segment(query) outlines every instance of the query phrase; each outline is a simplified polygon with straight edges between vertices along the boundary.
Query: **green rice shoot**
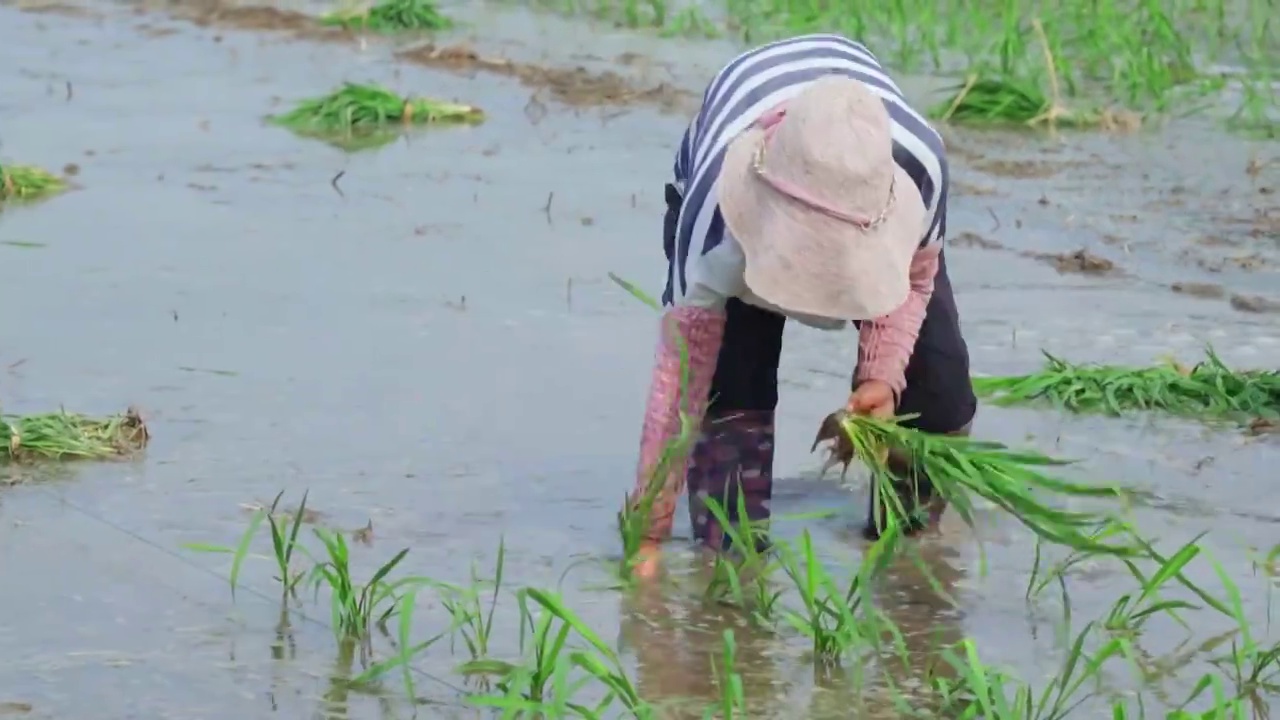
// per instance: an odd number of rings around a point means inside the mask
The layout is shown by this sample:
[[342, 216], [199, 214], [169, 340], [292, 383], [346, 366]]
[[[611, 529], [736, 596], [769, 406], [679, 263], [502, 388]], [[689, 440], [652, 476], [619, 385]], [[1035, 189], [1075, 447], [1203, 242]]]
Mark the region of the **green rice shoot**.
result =
[[1040, 469], [1070, 464], [1035, 452], [1012, 450], [999, 443], [957, 436], [936, 435], [901, 426], [910, 415], [890, 421], [845, 414], [840, 421], [858, 458], [867, 466], [880, 496], [895, 520], [905, 519], [907, 511], [899, 495], [900, 487], [888, 467], [886, 450], [891, 448], [905, 453], [967, 525], [975, 526], [975, 507], [972, 498], [977, 495], [1008, 512], [1038, 536], [1050, 542], [1074, 549], [1117, 555], [1132, 554], [1132, 547], [1099, 541], [1095, 531], [1108, 520], [1094, 513], [1053, 508], [1036, 494], [1065, 498], [1096, 497], [1120, 498], [1121, 490], [1115, 487], [1072, 482], [1047, 475]]
[[406, 129], [415, 126], [443, 124], [477, 124], [485, 119], [484, 111], [474, 106], [419, 97], [404, 97], [381, 86], [345, 82], [342, 88], [326, 96], [301, 102], [290, 112], [268, 117], [269, 121], [305, 136], [315, 137], [340, 144], [345, 142], [358, 148], [361, 142], [376, 141], [371, 144], [383, 144], [388, 135], [393, 139]]
[[32, 166], [5, 164], [0, 164], [0, 202], [9, 201], [26, 201], [40, 199], [63, 191], [66, 187], [65, 180], [42, 169]]
[[384, 0], [370, 7], [343, 9], [321, 17], [322, 24], [389, 34], [414, 31], [436, 31], [449, 29], [454, 25], [453, 21], [441, 12], [432, 0]]
[[104, 418], [96, 418], [64, 411], [20, 416], [12, 415], [0, 415], [0, 462], [22, 463], [43, 460], [88, 459], [104, 459], [130, 457], [145, 448], [149, 440], [149, 432], [140, 414], [131, 408], [124, 413]]
[[1206, 359], [1189, 369], [1170, 359], [1152, 367], [1138, 368], [1113, 365], [1074, 364], [1042, 351], [1047, 360], [1042, 371], [1026, 375], [973, 378], [975, 392], [1001, 406], [1032, 403], [1048, 403], [1062, 410], [1118, 416], [1134, 412], [1157, 411], [1179, 416], [1208, 420], [1230, 420], [1247, 423], [1260, 418], [1270, 420], [1280, 419], [1280, 370], [1235, 370], [1226, 365], [1212, 348], [1206, 348]]

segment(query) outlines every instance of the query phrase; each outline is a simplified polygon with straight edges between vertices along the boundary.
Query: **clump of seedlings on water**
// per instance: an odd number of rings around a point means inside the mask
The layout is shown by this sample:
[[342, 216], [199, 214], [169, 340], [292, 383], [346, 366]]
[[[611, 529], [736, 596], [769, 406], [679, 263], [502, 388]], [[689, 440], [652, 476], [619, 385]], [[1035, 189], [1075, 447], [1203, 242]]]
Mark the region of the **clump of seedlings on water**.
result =
[[10, 201], [29, 201], [41, 199], [60, 192], [67, 187], [64, 179], [37, 167], [31, 166], [0, 163], [0, 203]]
[[1210, 420], [1233, 420], [1247, 423], [1260, 418], [1273, 421], [1280, 417], [1280, 370], [1236, 370], [1225, 364], [1212, 348], [1207, 348], [1205, 360], [1189, 368], [1171, 360], [1148, 368], [1071, 363], [1045, 352], [1046, 362], [1042, 371], [1028, 375], [974, 378], [975, 391], [1001, 405], [1041, 402], [1069, 412], [1102, 414], [1117, 416], [1133, 412], [1157, 411], [1179, 416]]
[[408, 129], [433, 125], [477, 124], [485, 119], [484, 111], [474, 106], [421, 97], [405, 97], [381, 86], [348, 82], [329, 95], [301, 102], [292, 111], [269, 117], [270, 122], [287, 128], [301, 135], [321, 139], [348, 150], [376, 147], [393, 141]]
[[453, 21], [443, 14], [432, 0], [383, 0], [371, 6], [358, 8], [346, 8], [324, 16], [321, 24], [388, 34], [417, 31], [439, 31], [453, 27]]
[[65, 460], [82, 459], [95, 460], [130, 457], [145, 448], [151, 436], [144, 421], [137, 409], [129, 408], [126, 412], [106, 417], [94, 417], [60, 410], [56, 412], [24, 415], [0, 415], [0, 463], [9, 462], [21, 463], [43, 460]]

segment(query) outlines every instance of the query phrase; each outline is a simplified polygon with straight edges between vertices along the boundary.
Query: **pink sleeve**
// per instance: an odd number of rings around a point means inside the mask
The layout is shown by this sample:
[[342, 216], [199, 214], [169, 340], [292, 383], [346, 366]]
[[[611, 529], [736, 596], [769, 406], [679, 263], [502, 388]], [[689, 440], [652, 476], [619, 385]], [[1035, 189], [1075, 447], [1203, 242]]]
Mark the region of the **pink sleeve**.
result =
[[[724, 331], [726, 316], [722, 308], [679, 307], [667, 310], [663, 315], [644, 418], [635, 488], [631, 496], [632, 502], [638, 504], [651, 489], [655, 491], [647, 537], [655, 541], [665, 540], [671, 533], [676, 502], [685, 485], [685, 473], [691, 442], [680, 443], [683, 412], [695, 434], [699, 431], [706, 407]], [[655, 477], [655, 472], [665, 451], [678, 446], [680, 451], [671, 457], [665, 473]], [[682, 344], [688, 355], [688, 386], [681, 389]]]
[[927, 306], [933, 294], [935, 277], [938, 270], [942, 243], [932, 243], [916, 252], [909, 270], [910, 288], [908, 297], [904, 303], [886, 316], [861, 323], [856, 381], [877, 380], [887, 383], [899, 397], [906, 386], [905, 373], [925, 316]]

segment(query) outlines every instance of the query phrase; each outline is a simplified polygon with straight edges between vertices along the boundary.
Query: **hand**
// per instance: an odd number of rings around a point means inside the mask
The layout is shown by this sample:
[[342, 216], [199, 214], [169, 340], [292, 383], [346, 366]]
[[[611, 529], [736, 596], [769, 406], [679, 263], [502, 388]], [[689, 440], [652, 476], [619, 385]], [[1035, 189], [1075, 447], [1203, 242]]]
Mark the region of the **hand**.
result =
[[649, 580], [657, 575], [661, 553], [660, 547], [658, 543], [646, 540], [642, 542], [633, 561], [632, 572], [633, 576], [642, 580]]
[[893, 417], [895, 408], [895, 400], [892, 388], [882, 381], [870, 380], [861, 383], [850, 396], [844, 409], [828, 415], [822, 423], [810, 451], [816, 450], [820, 443], [830, 442], [828, 455], [819, 473], [820, 477], [837, 465], [843, 465], [842, 480], [855, 455], [853, 446], [840, 424], [841, 416], [847, 413], [865, 415], [885, 419]]
[[845, 408], [851, 413], [881, 419], [888, 419], [893, 417], [896, 403], [893, 390], [887, 383], [877, 380], [866, 380], [859, 384], [849, 398]]

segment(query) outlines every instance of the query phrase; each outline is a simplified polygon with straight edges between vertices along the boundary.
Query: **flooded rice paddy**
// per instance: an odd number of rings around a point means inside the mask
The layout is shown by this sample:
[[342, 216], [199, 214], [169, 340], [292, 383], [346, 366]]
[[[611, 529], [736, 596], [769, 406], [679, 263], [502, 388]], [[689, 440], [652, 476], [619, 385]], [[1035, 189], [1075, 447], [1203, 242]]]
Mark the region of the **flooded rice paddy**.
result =
[[[814, 679], [801, 642], [754, 633], [683, 585], [657, 595], [606, 590], [619, 551], [613, 515], [631, 481], [654, 332], [653, 316], [606, 279], [609, 271], [654, 287], [664, 271], [658, 236], [662, 184], [696, 90], [733, 49], [728, 43], [663, 40], [514, 9], [477, 8], [464, 12], [475, 54], [396, 55], [394, 44], [316, 32], [277, 32], [213, 5], [105, 4], [0, 8], [0, 156], [75, 172], [73, 192], [0, 214], [0, 393], [6, 413], [58, 407], [106, 414], [133, 402], [145, 410], [155, 440], [139, 461], [59, 467], [0, 490], [0, 714], [39, 718], [409, 717], [414, 711], [391, 682], [383, 695], [347, 691], [323, 600], [283, 627], [269, 561], [248, 564], [234, 605], [227, 594], [227, 558], [184, 551], [184, 542], [235, 543], [254, 508], [284, 489], [291, 504], [307, 489], [317, 524], [360, 533], [352, 558], [361, 575], [408, 546], [401, 570], [461, 583], [474, 563], [487, 573], [505, 535], [507, 584], [553, 587], [608, 641], [616, 641], [641, 694], [696, 717], [717, 694], [708, 666], [732, 626], [753, 718], [848, 718], [848, 696]], [[949, 259], [976, 372], [1028, 372], [1045, 349], [1072, 359], [1146, 364], [1167, 353], [1192, 360], [1208, 341], [1232, 364], [1274, 368], [1280, 361], [1280, 151], [1190, 118], [1154, 133], [1037, 136], [947, 130], [955, 164]], [[1237, 581], [1260, 640], [1266, 638], [1269, 597], [1249, 551], [1280, 543], [1272, 493], [1277, 443], [1168, 419], [1113, 420], [983, 407], [976, 434], [1086, 461], [1072, 475], [1118, 480], [1143, 492], [1134, 522], [1163, 547], [1174, 548], [1209, 530], [1202, 543]], [[987, 662], [1010, 666], [1033, 684], [1054, 674], [1062, 653], [1053, 609], [1029, 609], [1023, 597], [1035, 539], [1010, 518], [991, 512], [983, 532], [986, 574], [973, 533], [954, 519], [922, 549], [961, 607], [946, 607], [905, 564], [881, 590], [883, 606], [921, 649], [937, 638], [973, 637]], [[818, 421], [841, 399], [854, 356], [851, 337], [791, 328], [784, 360], [775, 512], [837, 511], [824, 519], [780, 523], [786, 537], [808, 528], [832, 563], [856, 561], [865, 488], [813, 478], [819, 459], [807, 451]], [[478, 104], [489, 116], [484, 125], [419, 133], [377, 152], [350, 155], [262, 123], [262, 117], [348, 80], [382, 82], [395, 89]], [[1210, 615], [1188, 632], [1163, 619], [1140, 639], [1155, 702], [1177, 704], [1205, 668], [1194, 649], [1228, 628]], [[476, 718], [444, 644], [418, 657], [420, 715]], [[1072, 615], [1088, 619], [1106, 611], [1131, 578], [1107, 564], [1072, 578]], [[517, 618], [509, 602], [498, 612], [494, 642], [514, 645]], [[416, 625], [448, 625], [438, 605], [424, 601]], [[1205, 587], [1219, 587], [1207, 564], [1187, 571]], [[675, 550], [670, 564], [696, 575], [693, 555]], [[911, 93], [937, 89], [930, 78], [909, 78]]]

